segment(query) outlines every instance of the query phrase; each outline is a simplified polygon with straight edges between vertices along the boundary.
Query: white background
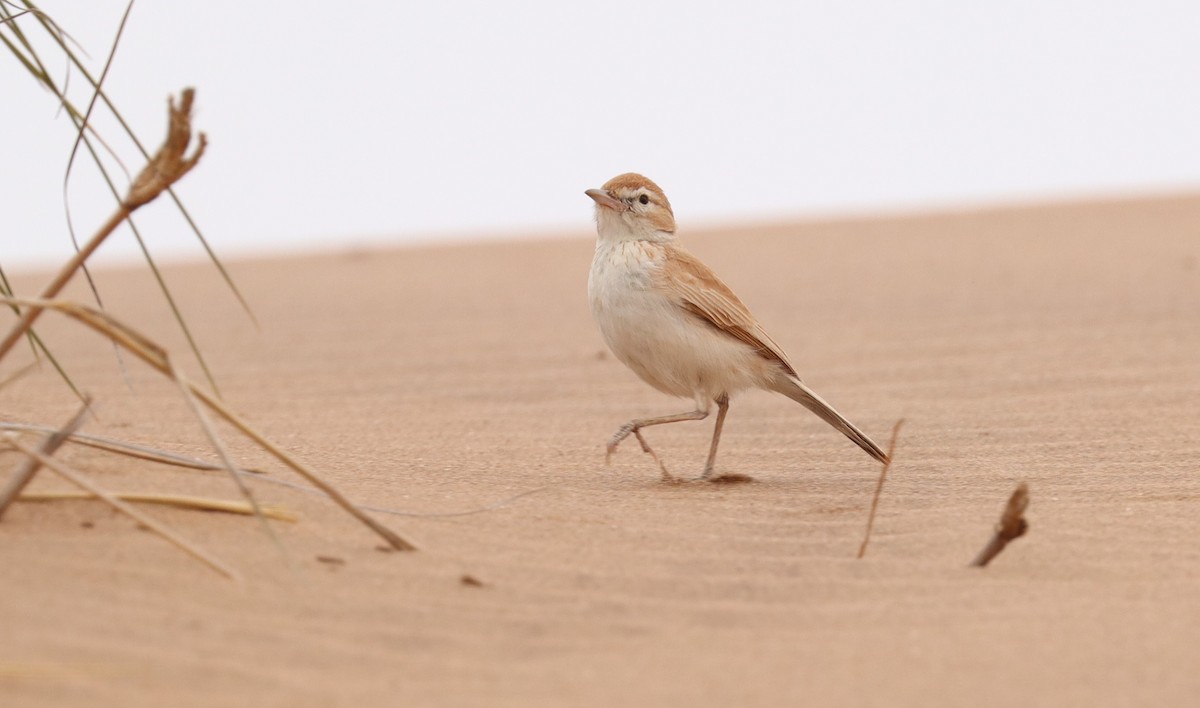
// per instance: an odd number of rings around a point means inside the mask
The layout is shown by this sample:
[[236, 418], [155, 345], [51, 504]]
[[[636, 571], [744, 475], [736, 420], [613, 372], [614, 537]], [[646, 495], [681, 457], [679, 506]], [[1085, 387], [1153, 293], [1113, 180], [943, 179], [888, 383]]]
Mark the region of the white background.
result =
[[[210, 152], [178, 190], [222, 254], [475, 238], [590, 233], [591, 203], [581, 192], [623, 171], [641, 171], [664, 186], [682, 226], [1056, 198], [1200, 189], [1200, 2], [797, 2], [355, 2], [349, 3], [138, 0], [105, 87], [147, 145], [157, 145], [164, 133], [166, 96], [189, 84], [198, 88], [197, 126], [210, 134]], [[53, 101], [6, 55], [0, 61], [3, 149], [0, 165], [0, 264], [8, 268], [59, 259], [70, 250], [63, 207], [63, 176], [74, 132]], [[88, 51], [98, 74], [125, 6], [119, 0], [43, 4]], [[169, 258], [195, 258], [201, 251], [166, 204], [152, 204], [139, 218], [155, 252]], [[80, 232], [89, 232], [112, 207], [86, 159], [79, 160], [68, 187], [72, 214]], [[97, 125], [134, 171], [142, 164], [110, 121], [98, 118]], [[100, 252], [107, 257], [128, 258], [136, 249], [125, 230]], [[71, 93], [82, 106], [88, 101], [85, 82], [74, 73]], [[65, 77], [63, 59], [44, 51], [55, 77]]]

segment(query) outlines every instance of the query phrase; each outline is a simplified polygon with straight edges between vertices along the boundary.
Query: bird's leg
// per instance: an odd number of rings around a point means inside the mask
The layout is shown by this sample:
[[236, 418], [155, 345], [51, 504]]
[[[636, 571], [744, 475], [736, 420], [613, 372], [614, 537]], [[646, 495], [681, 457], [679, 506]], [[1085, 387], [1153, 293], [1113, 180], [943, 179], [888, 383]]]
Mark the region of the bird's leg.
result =
[[[654, 451], [652, 450], [639, 430], [635, 429], [633, 433], [640, 444], [643, 452], [649, 454], [659, 466], [661, 471], [664, 483], [677, 483], [679, 480], [675, 477], [666, 469], [665, 465]], [[606, 455], [606, 465], [608, 461], [608, 457]]]
[[716, 401], [718, 409], [710, 450], [701, 480], [710, 480], [713, 475], [716, 456], [720, 437], [723, 425], [729, 406], [729, 399], [727, 394], [722, 394]]
[[606, 465], [610, 462], [611, 456], [616, 450], [621, 441], [632, 434], [637, 438], [644, 452], [650, 454], [659, 464], [664, 480], [672, 482], [677, 481], [666, 469], [658, 457], [649, 446], [640, 432], [640, 428], [670, 423], [688, 421], [696, 421], [705, 419], [709, 413], [708, 408], [698, 408], [694, 411], [672, 415], [653, 418], [631, 420], [619, 428], [607, 444], [606, 453]]

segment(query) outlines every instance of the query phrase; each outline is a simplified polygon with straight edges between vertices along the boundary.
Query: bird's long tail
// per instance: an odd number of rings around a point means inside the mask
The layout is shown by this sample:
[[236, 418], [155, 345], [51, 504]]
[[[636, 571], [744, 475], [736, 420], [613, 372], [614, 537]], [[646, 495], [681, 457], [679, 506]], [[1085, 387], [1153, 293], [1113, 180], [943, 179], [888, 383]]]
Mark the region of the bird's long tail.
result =
[[775, 381], [774, 390], [796, 401], [838, 430], [878, 461], [887, 463], [888, 459], [886, 453], [863, 432], [798, 379], [788, 376], [781, 376]]

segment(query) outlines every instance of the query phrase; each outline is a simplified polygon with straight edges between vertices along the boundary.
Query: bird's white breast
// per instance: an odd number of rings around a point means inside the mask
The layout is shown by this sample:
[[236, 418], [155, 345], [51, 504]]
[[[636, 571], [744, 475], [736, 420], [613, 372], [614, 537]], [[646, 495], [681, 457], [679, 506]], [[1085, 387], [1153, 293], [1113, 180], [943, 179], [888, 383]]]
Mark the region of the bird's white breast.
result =
[[589, 278], [589, 297], [593, 315], [605, 341], [617, 358], [653, 387], [665, 393], [707, 401], [723, 393], [731, 394], [752, 385], [766, 364], [744, 344], [714, 330], [685, 311], [656, 285], [658, 270], [664, 267], [664, 249], [658, 244], [635, 240], [608, 242], [601, 240], [597, 246]]
[[661, 251], [642, 241], [623, 241], [614, 243], [602, 243], [597, 246], [589, 279], [589, 297], [593, 315], [607, 344], [622, 361], [637, 371], [638, 365], [630, 361], [630, 357], [639, 362], [647, 357], [637, 355], [654, 341], [661, 338], [656, 332], [664, 326], [669, 326], [669, 308], [673, 307], [666, 297], [654, 289], [655, 271], [662, 266]]

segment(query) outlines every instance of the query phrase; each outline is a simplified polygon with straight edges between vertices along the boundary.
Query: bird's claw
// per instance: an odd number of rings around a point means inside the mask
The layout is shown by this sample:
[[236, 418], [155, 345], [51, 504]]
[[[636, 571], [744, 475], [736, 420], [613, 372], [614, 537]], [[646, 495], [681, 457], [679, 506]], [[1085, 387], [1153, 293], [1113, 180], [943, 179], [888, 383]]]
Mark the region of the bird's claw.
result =
[[[636, 432], [635, 426], [631, 423], [627, 423], [617, 430], [607, 444], [606, 449], [606, 466], [610, 464], [612, 455], [616, 452], [619, 445], [631, 432]], [[636, 435], [641, 440], [644, 451], [646, 448], [645, 442], [641, 438], [640, 432]]]
[[683, 480], [672, 475], [646, 441], [635, 422], [631, 421], [618, 429], [607, 444], [605, 462], [606, 466], [610, 464], [612, 455], [616, 452], [620, 443], [631, 434], [635, 436], [639, 443], [643, 452], [651, 456], [661, 469], [663, 482], [670, 484], [681, 484]]

